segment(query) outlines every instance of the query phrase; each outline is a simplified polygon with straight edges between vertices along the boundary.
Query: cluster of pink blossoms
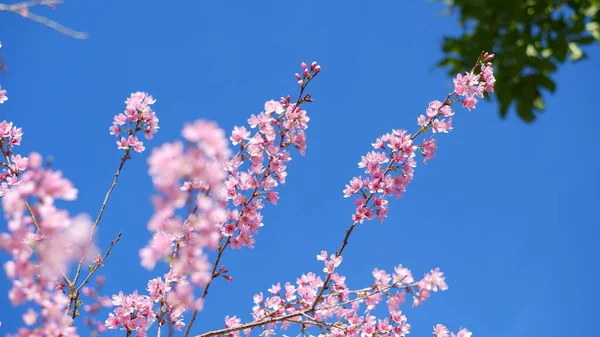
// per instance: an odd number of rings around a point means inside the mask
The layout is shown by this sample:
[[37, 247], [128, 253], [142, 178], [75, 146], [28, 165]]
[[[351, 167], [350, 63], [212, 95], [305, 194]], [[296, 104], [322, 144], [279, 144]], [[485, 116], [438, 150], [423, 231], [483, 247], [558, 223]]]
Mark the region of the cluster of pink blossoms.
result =
[[[178, 276], [170, 272], [164, 275], [164, 280], [160, 277], [153, 279], [148, 282], [147, 289], [149, 295], [139, 295], [137, 291], [129, 295], [125, 295], [121, 292], [117, 295], [113, 295], [112, 304], [117, 307], [109, 316], [105, 323], [108, 329], [115, 329], [120, 328], [126, 331], [128, 336], [135, 331], [137, 337], [143, 337], [147, 335], [147, 331], [154, 322], [158, 321], [160, 326], [168, 322], [173, 325], [178, 331], [184, 326], [183, 317], [183, 313], [188, 305], [192, 304], [181, 300], [184, 297], [192, 299], [193, 297], [191, 288], [187, 282], [185, 277]], [[176, 292], [170, 292], [174, 285], [177, 285]], [[158, 310], [154, 309], [158, 305]]]
[[[373, 270], [374, 283], [368, 287], [356, 290], [350, 290], [345, 283], [346, 278], [332, 271], [341, 263], [341, 258], [333, 255], [328, 259], [325, 250], [317, 258], [325, 263], [324, 271], [329, 275], [332, 282], [325, 292], [318, 291], [324, 286], [324, 280], [312, 273], [308, 273], [297, 279], [295, 285], [288, 282], [282, 287], [279, 283], [271, 287], [268, 291], [271, 295], [267, 296], [262, 293], [254, 295], [253, 320], [245, 325], [235, 316], [225, 318], [225, 329], [216, 331], [226, 333], [230, 337], [240, 337], [240, 331], [249, 336], [252, 329], [260, 327], [263, 331], [260, 336], [267, 337], [275, 335], [275, 329], [287, 330], [293, 324], [300, 324], [305, 332], [310, 327], [319, 328], [328, 327], [326, 332], [321, 329], [321, 336], [326, 337], [390, 336], [405, 337], [410, 331], [410, 325], [399, 307], [406, 301], [406, 294], [413, 294], [413, 306], [419, 305], [424, 299], [420, 293], [428, 291], [446, 290], [446, 286], [443, 274], [436, 269], [426, 274], [421, 281], [415, 282], [410, 270], [399, 264], [391, 275], [379, 269]], [[386, 304], [387, 316], [383, 318], [377, 318], [375, 312], [381, 302]]]
[[[321, 68], [314, 62], [309, 66], [302, 62], [303, 75], [295, 74], [301, 87], [301, 92], [296, 102], [292, 102], [289, 96], [281, 98], [279, 102], [272, 100], [265, 103], [263, 112], [251, 116], [248, 120], [249, 127], [257, 131], [253, 134], [243, 126], [234, 128], [230, 138], [233, 145], [239, 145], [239, 152], [225, 164], [225, 168], [230, 175], [225, 182], [227, 190], [227, 200], [231, 202], [234, 207], [230, 208], [228, 220], [221, 225], [221, 232], [234, 249], [244, 247], [252, 248], [255, 241], [253, 237], [262, 225], [262, 215], [260, 211], [264, 206], [262, 200], [265, 199], [273, 204], [277, 203], [278, 195], [274, 188], [280, 184], [285, 184], [287, 173], [285, 163], [291, 160], [290, 152], [284, 149], [291, 146], [296, 147], [303, 156], [306, 148], [306, 137], [305, 133], [310, 119], [300, 106], [305, 103], [312, 102], [310, 95], [302, 96], [307, 84], [317, 75]], [[242, 170], [242, 165], [249, 161], [249, 168]]]
[[151, 107], [151, 105], [155, 103], [155, 99], [150, 95], [144, 92], [137, 92], [132, 94], [125, 102], [126, 106], [124, 113], [117, 114], [114, 118], [113, 124], [110, 128], [110, 134], [120, 139], [117, 142], [117, 148], [127, 150], [132, 149], [137, 152], [143, 152], [145, 148], [142, 141], [140, 141], [136, 135], [138, 131], [143, 131], [146, 139], [151, 139], [158, 129], [158, 123], [159, 121]]
[[[88, 216], [83, 215], [71, 218], [66, 211], [56, 208], [54, 204], [55, 200], [74, 200], [78, 193], [70, 181], [62, 177], [61, 171], [56, 171], [42, 166], [42, 156], [33, 152], [18, 173], [18, 180], [11, 189], [5, 192], [2, 201], [3, 211], [8, 221], [9, 233], [0, 233], [0, 248], [11, 255], [11, 259], [4, 264], [4, 269], [13, 286], [9, 293], [9, 299], [13, 305], [20, 305], [30, 300], [40, 306], [41, 315], [31, 310], [23, 318], [27, 326], [33, 326], [39, 321], [39, 327], [21, 328], [18, 332], [18, 336], [57, 335], [61, 333], [65, 336], [76, 336], [76, 329], [71, 326], [72, 318], [63, 314], [70, 298], [56, 285], [60, 278], [62, 272], [66, 272], [70, 262], [84, 258], [91, 259], [96, 253], [96, 247], [88, 245], [91, 233], [92, 223]], [[3, 162], [10, 167], [11, 162]]]
[[0, 87], [0, 104], [2, 104], [8, 100], [7, 92], [6, 90], [1, 88], [1, 85]]
[[[289, 96], [277, 102], [272, 100], [265, 103], [264, 112], [250, 117], [248, 121], [250, 129], [256, 128], [257, 132], [253, 134], [244, 127], [235, 127], [230, 138], [233, 145], [239, 147], [239, 152], [232, 157], [224, 132], [213, 123], [201, 120], [185, 126], [182, 135], [186, 142], [167, 143], [153, 150], [148, 162], [150, 174], [157, 193], [153, 198], [155, 211], [147, 227], [154, 233], [148, 245], [140, 251], [142, 265], [151, 270], [159, 260], [168, 260], [171, 273], [191, 282], [178, 282], [166, 289], [165, 303], [177, 304], [179, 308], [199, 310], [202, 306], [202, 298], [194, 299], [190, 283], [197, 286], [205, 286], [215, 278], [220, 276], [232, 281], [223, 266], [214, 273], [203, 250], [217, 248], [221, 239], [225, 240], [224, 246], [231, 244], [231, 248], [251, 247], [254, 241], [253, 236], [262, 224], [262, 216], [259, 210], [263, 208], [263, 199], [276, 204], [278, 193], [272, 190], [279, 184], [283, 184], [287, 175], [285, 163], [291, 160], [287, 147], [294, 146], [303, 154], [306, 148], [305, 130], [309, 119], [300, 105], [312, 101], [310, 95], [301, 96], [307, 84], [320, 70], [320, 66], [314, 62], [310, 67], [302, 63], [303, 73], [300, 96], [296, 102], [292, 102]], [[110, 327], [123, 326], [130, 331], [145, 331], [154, 320], [147, 316], [135, 329], [120, 320], [118, 307], [106, 324]], [[185, 218], [178, 215], [184, 210], [190, 213]], [[246, 162], [250, 162], [248, 170], [240, 170]]]
[[450, 332], [448, 328], [445, 326], [441, 324], [437, 324], [433, 329], [433, 331], [434, 337], [471, 337], [472, 333], [463, 327], [456, 335], [452, 332]]
[[[199, 120], [191, 124], [185, 125], [182, 134], [187, 144], [181, 142], [167, 143], [153, 151], [148, 161], [154, 186], [159, 193], [153, 197], [155, 212], [147, 226], [154, 234], [148, 246], [139, 251], [143, 266], [151, 270], [160, 259], [171, 258], [171, 267], [174, 273], [188, 276], [193, 284], [203, 286], [211, 279], [211, 267], [206, 258], [204, 248], [216, 249], [219, 238], [217, 225], [226, 221], [225, 183], [226, 173], [223, 169], [223, 164], [231, 154], [225, 134], [215, 123]], [[177, 215], [178, 211], [187, 208], [193, 210], [186, 220]]]
[[[401, 198], [408, 184], [413, 180], [415, 168], [417, 164], [415, 160], [416, 153], [422, 153], [425, 162], [434, 157], [437, 146], [434, 138], [427, 139], [419, 146], [414, 143], [415, 138], [420, 134], [424, 134], [431, 129], [433, 133], [447, 133], [453, 129], [451, 116], [455, 115], [451, 108], [452, 103], [460, 100], [465, 108], [474, 109], [477, 101], [474, 96], [483, 97], [484, 92], [493, 93], [495, 81], [492, 65], [489, 61], [495, 56], [485, 53], [480, 58], [474, 69], [481, 65], [481, 73], [468, 72], [464, 75], [458, 74], [454, 80], [454, 92], [448, 95], [443, 102], [437, 100], [430, 102], [425, 114], [418, 117], [417, 121], [420, 128], [418, 132], [412, 135], [404, 130], [394, 130], [381, 136], [372, 145], [374, 150], [363, 156], [357, 167], [365, 169], [366, 177], [359, 176], [353, 178], [344, 190], [344, 197], [359, 196], [355, 200], [356, 210], [352, 216], [355, 223], [362, 223], [378, 216], [381, 223], [387, 215], [388, 209], [387, 197], [392, 196]], [[452, 101], [452, 96], [463, 97]]]
[[[183, 314], [187, 309], [201, 310], [204, 297], [212, 280], [221, 276], [231, 281], [223, 266], [217, 271], [218, 262], [225, 248], [253, 247], [255, 234], [262, 225], [263, 199], [276, 204], [278, 197], [275, 187], [284, 183], [287, 175], [285, 164], [291, 160], [287, 147], [296, 147], [303, 156], [306, 148], [306, 130], [309, 119], [301, 105], [312, 101], [310, 95], [303, 95], [306, 86], [321, 69], [315, 61], [309, 66], [302, 63], [302, 75], [295, 74], [302, 91], [295, 102], [288, 97], [265, 102], [264, 111], [248, 120], [251, 132], [244, 127], [235, 127], [229, 140], [240, 149], [233, 157], [224, 132], [213, 123], [200, 120], [185, 126], [182, 133], [185, 142], [168, 143], [153, 151], [148, 161], [153, 182], [158, 193], [153, 198], [155, 212], [148, 225], [154, 237], [140, 252], [143, 267], [152, 269], [160, 259], [169, 262], [169, 271], [164, 276], [150, 280], [147, 285], [148, 295], [118, 293], [110, 300], [83, 283], [81, 291], [95, 302], [82, 307], [93, 316], [104, 307], [117, 306], [103, 324], [89, 318], [85, 322], [96, 334], [111, 328], [125, 330], [127, 335], [146, 336], [149, 328], [156, 322], [159, 328], [167, 323], [179, 331], [184, 327]], [[415, 281], [410, 270], [400, 265], [391, 274], [379, 269], [373, 269], [374, 283], [366, 288], [351, 291], [346, 284], [346, 278], [336, 273], [347, 238], [357, 224], [378, 216], [381, 222], [387, 216], [389, 196], [401, 197], [413, 177], [416, 153], [422, 153], [425, 163], [434, 156], [438, 145], [432, 137], [417, 146], [413, 141], [421, 132], [446, 133], [452, 130], [452, 103], [461, 101], [464, 107], [472, 110], [484, 92], [493, 92], [495, 80], [491, 63], [493, 55], [483, 54], [474, 69], [481, 65], [481, 73], [468, 72], [455, 78], [455, 90], [442, 102], [434, 100], [418, 119], [420, 130], [412, 136], [403, 130], [394, 130], [375, 140], [374, 150], [362, 157], [358, 168], [365, 168], [366, 178], [354, 177], [344, 191], [346, 197], [357, 195], [354, 221], [339, 252], [330, 255], [324, 250], [317, 257], [324, 265], [325, 279], [313, 273], [303, 274], [295, 283], [275, 284], [268, 291], [271, 295], [255, 294], [252, 312], [253, 322], [243, 324], [236, 316], [224, 318], [226, 328], [200, 335], [204, 337], [223, 335], [239, 337], [242, 330], [247, 336], [255, 328], [262, 329], [261, 337], [275, 336], [275, 329], [285, 330], [296, 324], [304, 331], [314, 328], [323, 337], [393, 336], [403, 337], [410, 333], [410, 325], [401, 309], [407, 295], [412, 296], [412, 306], [421, 305], [434, 292], [447, 290], [443, 272], [438, 269], [430, 270], [420, 281]], [[0, 193], [10, 233], [0, 233], [0, 249], [10, 252], [12, 259], [3, 266], [14, 286], [8, 296], [14, 305], [32, 301], [41, 307], [40, 313], [30, 308], [23, 316], [24, 325], [15, 336], [77, 336], [69, 310], [81, 287], [73, 292], [77, 278], [72, 284], [64, 274], [71, 260], [82, 257], [91, 259], [97, 251], [90, 243], [95, 225], [85, 216], [70, 218], [68, 213], [55, 207], [54, 200], [74, 200], [78, 191], [59, 172], [43, 166], [41, 156], [35, 153], [26, 158], [13, 154], [13, 146], [20, 144], [22, 131], [3, 121], [0, 125], [3, 172], [1, 176]], [[130, 157], [131, 149], [140, 153], [146, 149], [136, 135], [141, 130], [149, 140], [158, 129], [158, 121], [151, 106], [155, 101], [148, 93], [136, 92], [127, 99], [125, 112], [116, 116], [109, 132], [118, 138], [117, 147], [126, 151], [121, 164]], [[471, 333], [464, 328], [455, 335], [439, 323], [434, 329], [434, 337], [470, 337]], [[204, 249], [216, 249], [220, 252], [214, 266], [208, 262]], [[197, 300], [194, 295], [194, 286], [205, 286], [204, 295]], [[89, 275], [103, 263], [103, 257], [97, 256]], [[377, 318], [376, 311], [384, 302], [387, 314]], [[451, 101], [453, 95], [463, 98]], [[70, 286], [67, 292], [63, 280]]]
[[11, 186], [18, 184], [19, 180], [18, 176], [20, 172], [26, 169], [28, 164], [28, 158], [13, 154], [13, 147], [19, 145], [20, 145], [23, 134], [22, 129], [14, 126], [12, 122], [5, 121], [0, 122], [0, 150], [2, 153], [4, 159], [0, 163], [3, 168], [0, 174], [0, 196], [3, 196], [10, 190]]
[[[59, 209], [54, 205], [56, 200], [76, 200], [78, 192], [71, 182], [63, 177], [61, 172], [44, 165], [41, 154], [33, 153], [27, 158], [14, 153], [14, 146], [19, 145], [23, 134], [21, 129], [4, 120], [0, 125], [0, 147], [2, 154], [0, 165], [4, 167], [0, 176], [0, 195], [2, 199], [3, 212], [8, 222], [8, 233], [0, 233], [0, 249], [10, 253], [11, 259], [4, 264], [4, 269], [13, 286], [9, 293], [9, 298], [13, 305], [19, 305], [29, 301], [36, 304], [41, 308], [37, 312], [31, 309], [22, 317], [28, 328], [21, 328], [16, 336], [77, 336], [76, 328], [72, 326], [78, 303], [73, 310], [73, 316], [64, 314], [72, 306], [75, 286], [67, 277], [69, 264], [74, 261], [92, 261], [98, 250], [92, 243], [94, 223], [85, 215], [70, 217], [67, 211]], [[144, 130], [149, 139], [156, 132], [157, 120], [152, 110], [147, 106], [155, 101], [146, 95], [134, 94], [127, 102], [127, 109], [124, 115], [132, 124], [131, 112], [135, 111], [137, 121], [134, 128], [126, 129], [133, 135], [140, 130]], [[89, 288], [83, 288], [84, 295], [92, 296]], [[98, 308], [85, 306], [86, 311], [95, 312]], [[110, 131], [120, 131], [118, 121]], [[102, 258], [98, 257], [93, 261], [97, 265], [101, 264]], [[98, 298], [105, 306], [106, 301]], [[115, 122], [121, 118], [117, 116]]]

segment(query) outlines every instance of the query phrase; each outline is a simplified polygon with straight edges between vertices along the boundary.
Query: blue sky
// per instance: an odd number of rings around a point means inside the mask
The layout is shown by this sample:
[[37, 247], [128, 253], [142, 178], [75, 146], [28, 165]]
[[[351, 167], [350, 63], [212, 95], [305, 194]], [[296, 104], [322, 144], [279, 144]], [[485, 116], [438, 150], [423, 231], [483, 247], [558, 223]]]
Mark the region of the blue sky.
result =
[[[84, 212], [95, 215], [121, 156], [108, 132], [113, 115], [123, 110], [125, 98], [133, 91], [147, 91], [154, 95], [161, 128], [150, 148], [177, 138], [184, 123], [200, 118], [214, 120], [227, 131], [244, 123], [250, 114], [260, 112], [266, 100], [298, 92], [293, 76], [302, 61], [318, 60], [324, 70], [309, 90], [316, 102], [309, 106], [308, 156], [295, 156], [289, 167], [289, 180], [280, 189], [280, 205], [266, 208], [264, 225], [253, 250], [229, 251], [223, 259], [236, 282], [216, 281], [193, 331], [200, 333], [223, 325], [224, 315], [237, 315], [248, 320], [254, 294], [277, 282], [293, 281], [303, 273], [322, 269], [314, 257], [321, 249], [336, 250], [349, 223], [353, 202], [341, 196], [348, 179], [361, 173], [356, 164], [375, 138], [395, 127], [416, 130], [416, 119], [433, 99], [442, 99], [451, 88], [451, 78], [433, 65], [440, 57], [441, 36], [458, 32], [456, 18], [437, 16], [443, 6], [425, 1], [344, 2], [343, 6], [329, 2], [304, 1], [222, 2], [70, 1], [53, 12], [40, 12], [91, 35], [89, 40], [77, 41], [16, 16], [0, 12], [0, 36], [8, 71], [0, 76], [0, 84], [9, 91], [9, 101], [0, 108], [1, 118], [11, 120], [25, 130], [21, 153], [33, 151], [54, 156], [54, 164], [80, 189], [79, 199], [67, 205], [73, 214]], [[591, 332], [597, 319], [597, 252], [600, 194], [599, 138], [595, 135], [596, 105], [593, 100], [600, 62], [600, 47], [587, 48], [592, 59], [561, 68], [557, 76], [558, 91], [547, 99], [548, 109], [534, 125], [525, 125], [512, 114], [505, 120], [499, 120], [495, 104], [482, 103], [473, 111], [460, 110], [454, 120], [454, 132], [440, 137], [438, 155], [425, 166], [420, 165], [404, 199], [391, 201], [389, 218], [382, 226], [375, 221], [360, 226], [350, 242], [341, 269], [353, 288], [371, 283], [373, 267], [389, 269], [401, 262], [419, 276], [435, 266], [444, 270], [450, 290], [435, 296], [418, 309], [407, 309], [413, 336], [429, 336], [435, 323], [443, 323], [455, 331], [463, 325], [479, 336], [575, 336]], [[105, 249], [120, 230], [124, 235], [102, 271], [107, 277], [106, 292], [142, 290], [157, 272], [148, 273], [139, 265], [138, 252], [151, 235], [145, 228], [152, 211], [148, 197], [152, 190], [144, 153], [128, 162], [100, 225], [98, 244]], [[3, 276], [0, 280], [2, 334], [16, 331], [23, 308], [12, 310], [5, 295], [9, 285]]]

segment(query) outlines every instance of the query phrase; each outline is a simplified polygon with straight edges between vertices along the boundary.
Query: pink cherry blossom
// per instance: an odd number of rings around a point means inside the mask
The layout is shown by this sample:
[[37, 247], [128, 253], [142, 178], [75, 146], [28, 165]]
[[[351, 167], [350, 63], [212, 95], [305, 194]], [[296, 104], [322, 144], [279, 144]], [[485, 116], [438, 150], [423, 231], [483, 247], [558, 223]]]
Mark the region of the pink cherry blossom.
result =
[[8, 99], [7, 95], [7, 91], [6, 90], [1, 88], [1, 85], [0, 87], [0, 104], [1, 104], [7, 101]]
[[145, 149], [143, 142], [138, 139], [137, 134], [140, 130], [143, 132], [146, 139], [152, 139], [154, 135], [159, 129], [158, 123], [159, 121], [151, 107], [156, 101], [152, 96], [144, 92], [136, 92], [131, 94], [129, 98], [125, 101], [126, 107], [124, 112], [114, 116], [113, 121], [113, 125], [109, 127], [110, 134], [118, 138], [117, 145], [118, 149], [128, 150], [132, 149], [137, 152], [143, 152]]

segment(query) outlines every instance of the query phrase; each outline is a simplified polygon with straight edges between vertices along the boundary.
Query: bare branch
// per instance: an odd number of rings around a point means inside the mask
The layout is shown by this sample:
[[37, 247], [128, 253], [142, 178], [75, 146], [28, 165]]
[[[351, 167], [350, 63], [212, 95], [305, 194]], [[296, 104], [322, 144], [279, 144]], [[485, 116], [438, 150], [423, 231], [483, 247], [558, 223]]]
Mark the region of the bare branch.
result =
[[31, 12], [29, 8], [36, 6], [46, 6], [53, 8], [58, 4], [62, 4], [63, 0], [34, 0], [32, 1], [25, 1], [18, 3], [8, 5], [6, 4], [0, 3], [0, 11], [5, 11], [14, 13], [50, 28], [60, 33], [76, 39], [87, 39], [88, 35], [87, 33], [74, 30], [48, 18]]

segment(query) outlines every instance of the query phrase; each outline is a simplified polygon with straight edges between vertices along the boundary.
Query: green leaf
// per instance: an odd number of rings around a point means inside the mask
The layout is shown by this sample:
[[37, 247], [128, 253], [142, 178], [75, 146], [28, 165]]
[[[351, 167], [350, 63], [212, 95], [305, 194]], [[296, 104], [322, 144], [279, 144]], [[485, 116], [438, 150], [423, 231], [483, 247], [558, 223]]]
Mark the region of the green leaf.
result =
[[543, 74], [538, 74], [536, 77], [536, 82], [538, 86], [545, 88], [551, 92], [552, 93], [554, 93], [556, 89], [556, 85], [552, 79], [550, 77], [542, 75]]

